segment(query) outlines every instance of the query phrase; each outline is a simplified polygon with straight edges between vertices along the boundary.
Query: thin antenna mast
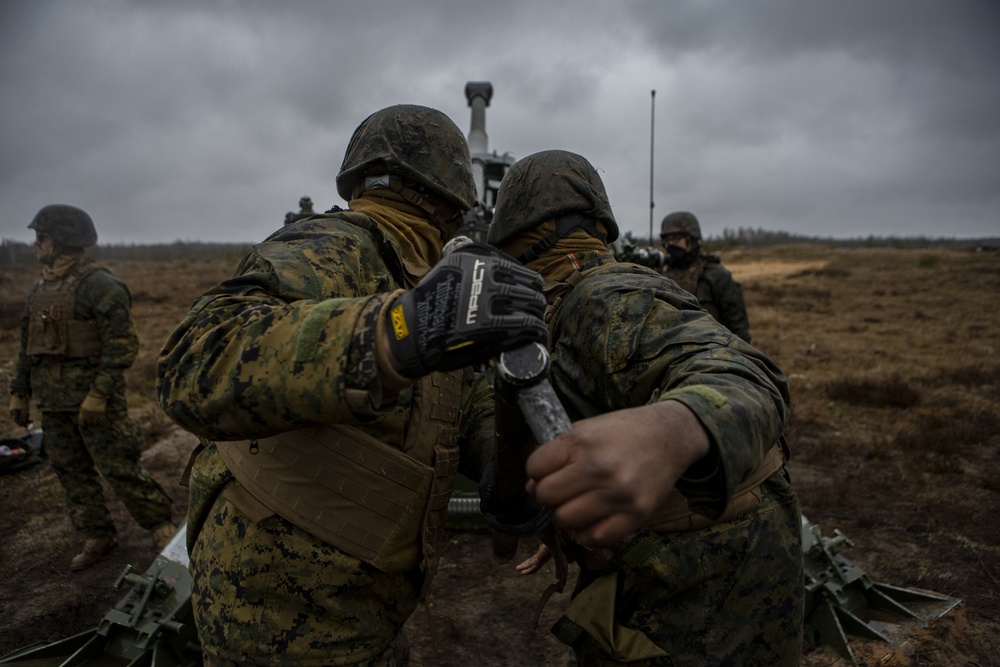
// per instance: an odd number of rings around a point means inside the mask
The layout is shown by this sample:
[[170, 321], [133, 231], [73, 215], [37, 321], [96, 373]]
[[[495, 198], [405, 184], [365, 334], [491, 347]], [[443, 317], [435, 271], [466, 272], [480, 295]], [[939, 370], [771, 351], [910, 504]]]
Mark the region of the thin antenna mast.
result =
[[649, 241], [651, 248], [656, 246], [653, 236], [653, 220], [654, 212], [653, 187], [654, 179], [653, 175], [654, 169], [654, 133], [655, 111], [655, 88], [651, 92], [651, 106], [650, 139], [650, 202], [649, 225]]

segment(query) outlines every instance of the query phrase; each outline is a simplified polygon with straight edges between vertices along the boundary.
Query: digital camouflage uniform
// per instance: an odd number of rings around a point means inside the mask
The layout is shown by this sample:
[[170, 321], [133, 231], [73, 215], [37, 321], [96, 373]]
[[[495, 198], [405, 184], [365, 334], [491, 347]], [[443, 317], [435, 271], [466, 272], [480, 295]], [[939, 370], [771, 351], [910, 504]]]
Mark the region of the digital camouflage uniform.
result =
[[[424, 578], [421, 567], [389, 573], [329, 545], [277, 515], [261, 508], [262, 516], [251, 514], [221, 495], [234, 481], [217, 449], [240, 446], [230, 441], [286, 431], [311, 423], [348, 423], [392, 446], [400, 448], [411, 419], [412, 387], [403, 391], [389, 412], [380, 415], [347, 398], [350, 390], [371, 388], [375, 375], [374, 359], [357, 356], [375, 323], [357, 322], [374, 314], [387, 294], [405, 285], [371, 231], [345, 220], [345, 213], [331, 213], [276, 232], [245, 259], [234, 276], [201, 298], [166, 344], [161, 361], [161, 402], [181, 425], [202, 436], [220, 441], [207, 447], [196, 459], [192, 472], [188, 535], [191, 540], [192, 597], [203, 650], [222, 660], [269, 665], [366, 664], [375, 657], [383, 664], [398, 664], [380, 655], [398, 634], [420, 599]], [[492, 449], [493, 410], [490, 386], [468, 369], [462, 373], [461, 471], [476, 480]], [[385, 215], [416, 220], [416, 209], [397, 201], [374, 207], [367, 198], [351, 204], [376, 220]], [[426, 268], [417, 257], [399, 257], [412, 270], [404, 279], [414, 282]]]
[[733, 279], [731, 272], [722, 265], [719, 256], [711, 254], [701, 254], [692, 265], [684, 269], [665, 268], [663, 274], [676, 282], [687, 291], [695, 295], [701, 306], [710, 312], [716, 319], [746, 342], [751, 342], [751, 338], [748, 315], [741, 287], [739, 283]]
[[200, 436], [205, 445], [192, 462], [188, 531], [194, 616], [206, 665], [406, 665], [409, 657], [403, 624], [426, 593], [437, 564], [437, 549], [457, 471], [477, 480], [492, 454], [494, 412], [491, 386], [469, 366], [522, 343], [544, 341], [542, 279], [485, 245], [464, 246], [443, 257], [443, 242], [453, 234], [476, 197], [468, 146], [459, 128], [440, 111], [414, 105], [392, 105], [371, 115], [354, 131], [337, 178], [337, 191], [350, 205], [281, 228], [246, 256], [234, 275], [198, 299], [162, 349], [158, 370], [158, 401], [176, 422]]
[[[670, 260], [662, 267], [663, 274], [675, 281], [686, 291], [696, 296], [701, 306], [731, 331], [749, 343], [751, 338], [748, 316], [740, 284], [734, 280], [730, 271], [723, 266], [718, 256], [702, 252], [701, 244], [702, 238], [700, 224], [696, 216], [688, 211], [675, 211], [666, 215], [661, 222], [661, 237]], [[690, 246], [685, 252], [679, 245], [668, 244], [667, 237], [674, 234], [685, 234], [689, 240]]]
[[[785, 376], [769, 359], [711, 318], [688, 293], [650, 268], [615, 261], [593, 221], [601, 222], [612, 242], [618, 230], [598, 174], [583, 157], [562, 151], [545, 151], [512, 166], [501, 185], [490, 241], [525, 261], [546, 277], [552, 384], [572, 421], [669, 399], [685, 403], [709, 434], [711, 453], [688, 470], [665, 505], [645, 527], [617, 545], [606, 564], [577, 549], [581, 570], [571, 603], [552, 631], [561, 641], [573, 646], [579, 665], [694, 665], [789, 666], [799, 664], [804, 596], [799, 503], [781, 467], [787, 453], [777, 444], [789, 414]], [[550, 231], [569, 221], [555, 240]], [[572, 222], [580, 211], [589, 222]], [[587, 229], [587, 237], [570, 228]]]
[[[732, 336], [697, 308], [684, 293], [649, 270], [632, 265], [616, 264], [610, 256], [594, 252], [574, 256], [583, 271], [603, 263], [608, 267], [587, 277], [566, 295], [553, 320], [552, 382], [572, 420], [668, 398], [684, 402], [699, 418], [714, 444], [718, 468], [704, 480], [683, 480], [678, 486], [694, 512], [718, 517], [738, 483], [752, 474], [781, 432], [786, 413], [787, 387], [779, 370], [762, 354]], [[616, 591], [615, 620], [623, 626], [641, 631], [668, 654], [629, 664], [650, 665], [797, 665], [800, 657], [803, 596], [799, 505], [783, 473], [777, 471], [761, 486], [762, 504], [730, 520], [697, 530], [661, 532], [643, 530], [617, 547], [610, 565], [618, 573], [602, 580], [603, 571], [583, 572], [578, 583], [578, 599], [588, 584], [602, 591]], [[555, 627], [557, 637], [578, 648], [580, 665], [619, 664], [569, 616]]]
[[[65, 491], [73, 526], [88, 538], [102, 538], [115, 535], [116, 530], [107, 507], [100, 477], [104, 478], [140, 525], [151, 530], [171, 521], [171, 499], [138, 462], [143, 445], [140, 431], [128, 415], [125, 393], [124, 371], [131, 366], [138, 352], [138, 340], [130, 312], [131, 298], [127, 287], [106, 269], [83, 259], [82, 253], [80, 261], [58, 280], [39, 280], [30, 293], [21, 322], [21, 347], [18, 355], [16, 375], [11, 386], [12, 393], [33, 396], [42, 414], [46, 452]], [[75, 312], [61, 315], [77, 321], [94, 323], [100, 340], [99, 353], [82, 357], [65, 350], [32, 354], [39, 349], [28, 341], [32, 320], [44, 317], [35, 304], [46, 293], [75, 288]], [[107, 396], [107, 410], [100, 425], [85, 427], [78, 426], [78, 415], [82, 402], [92, 389]], [[52, 313], [43, 313], [47, 320]]]

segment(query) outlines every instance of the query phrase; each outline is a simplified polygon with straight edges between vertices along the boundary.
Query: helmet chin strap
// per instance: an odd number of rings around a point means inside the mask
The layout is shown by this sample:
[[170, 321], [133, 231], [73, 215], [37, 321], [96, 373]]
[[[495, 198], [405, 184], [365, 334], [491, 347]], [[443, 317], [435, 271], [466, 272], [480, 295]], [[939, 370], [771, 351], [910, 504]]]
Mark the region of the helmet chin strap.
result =
[[429, 217], [433, 225], [438, 228], [445, 240], [451, 237], [459, 227], [461, 223], [461, 212], [457, 212], [450, 220], [445, 220], [441, 215], [437, 207], [431, 203], [426, 195], [413, 188], [399, 176], [394, 174], [384, 174], [376, 176], [367, 176], [355, 188], [352, 196], [356, 197], [366, 191], [381, 189], [387, 189], [400, 195], [408, 202], [424, 211]]

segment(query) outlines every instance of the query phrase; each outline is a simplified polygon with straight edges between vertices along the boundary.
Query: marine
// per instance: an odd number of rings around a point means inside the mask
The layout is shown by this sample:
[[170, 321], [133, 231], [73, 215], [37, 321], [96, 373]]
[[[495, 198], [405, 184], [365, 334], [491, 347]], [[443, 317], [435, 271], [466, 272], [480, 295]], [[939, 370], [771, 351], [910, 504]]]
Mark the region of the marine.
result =
[[527, 460], [528, 490], [552, 512], [558, 530], [545, 534], [546, 546], [517, 568], [530, 575], [554, 554], [578, 562], [579, 572], [572, 599], [552, 632], [573, 649], [578, 665], [798, 665], [802, 640], [803, 582], [799, 504], [783, 466], [789, 454], [781, 436], [789, 415], [789, 396], [785, 376], [771, 360], [708, 315], [691, 295], [652, 269], [616, 261], [607, 246], [620, 233], [603, 184], [593, 164], [575, 153], [557, 150], [540, 152], [516, 162], [502, 179], [488, 241], [545, 277], [552, 385], [573, 423], [569, 432], [537, 447]]
[[[456, 471], [477, 479], [491, 456], [494, 430], [492, 388], [473, 366], [510, 347], [544, 339], [542, 278], [482, 243], [444, 254], [444, 246], [476, 199], [468, 145], [455, 124], [440, 111], [416, 105], [397, 105], [372, 113], [353, 133], [336, 180], [338, 193], [349, 205], [279, 229], [244, 258], [233, 276], [200, 297], [167, 341], [159, 359], [158, 401], [173, 419], [205, 442], [191, 464], [189, 537], [194, 615], [206, 665], [406, 665], [409, 653], [404, 624], [428, 590], [436, 569], [438, 546]], [[472, 294], [475, 274], [480, 310], [475, 322], [462, 321]]]
[[284, 220], [284, 224], [291, 224], [300, 220], [308, 218], [315, 214], [311, 197], [307, 196], [302, 196], [299, 201], [299, 205], [300, 209], [297, 213], [289, 210], [285, 215]]
[[82, 570], [101, 560], [117, 546], [116, 529], [108, 508], [102, 485], [103, 478], [139, 524], [152, 532], [153, 545], [160, 551], [174, 535], [170, 497], [138, 462], [143, 448], [142, 434], [127, 412], [125, 372], [136, 359], [139, 343], [131, 313], [131, 296], [126, 285], [107, 269], [86, 257], [86, 249], [97, 243], [97, 233], [91, 216], [77, 207], [57, 204], [43, 207], [28, 226], [36, 232], [36, 255], [43, 265], [42, 276], [31, 289], [21, 320], [20, 345], [11, 390], [10, 417], [24, 428], [31, 424], [30, 403], [33, 398], [42, 415], [45, 449], [66, 495], [72, 526], [85, 537], [82, 550], [70, 561], [70, 570]]
[[723, 266], [719, 255], [703, 252], [701, 244], [702, 238], [700, 223], [693, 213], [686, 211], [675, 211], [665, 216], [661, 222], [660, 239], [668, 260], [663, 265], [663, 274], [677, 282], [683, 289], [696, 296], [700, 304], [715, 318], [747, 343], [751, 342], [749, 320], [741, 286], [733, 277], [730, 271]]

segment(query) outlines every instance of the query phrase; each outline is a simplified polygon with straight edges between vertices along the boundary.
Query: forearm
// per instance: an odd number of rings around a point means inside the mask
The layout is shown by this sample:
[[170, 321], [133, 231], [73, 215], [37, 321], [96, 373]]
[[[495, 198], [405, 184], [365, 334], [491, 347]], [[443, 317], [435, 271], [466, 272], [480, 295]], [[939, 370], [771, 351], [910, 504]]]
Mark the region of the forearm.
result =
[[[161, 406], [181, 425], [204, 437], [230, 440], [271, 434], [318, 423], [356, 423], [347, 397], [350, 351], [359, 319], [371, 297], [285, 303], [274, 299], [221, 296], [211, 300], [190, 314], [170, 337], [160, 355], [158, 397]], [[367, 356], [358, 350], [354, 358]], [[371, 382], [367, 389], [378, 390]]]
[[31, 388], [31, 369], [30, 360], [23, 352], [23, 348], [18, 353], [16, 361], [15, 372], [10, 384], [10, 393], [30, 397], [32, 393]]
[[700, 422], [711, 442], [711, 454], [681, 480], [678, 487], [696, 510], [708, 515], [714, 515], [725, 507], [734, 488], [758, 468], [782, 432], [788, 417], [788, 407], [782, 391], [784, 380], [779, 373], [772, 378], [767, 365], [759, 364], [726, 348], [720, 348], [687, 363], [687, 373], [682, 381], [670, 384], [655, 396], [655, 400], [676, 400], [687, 406]]

